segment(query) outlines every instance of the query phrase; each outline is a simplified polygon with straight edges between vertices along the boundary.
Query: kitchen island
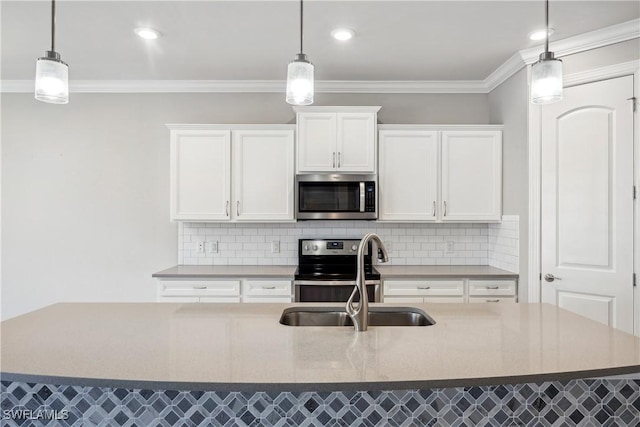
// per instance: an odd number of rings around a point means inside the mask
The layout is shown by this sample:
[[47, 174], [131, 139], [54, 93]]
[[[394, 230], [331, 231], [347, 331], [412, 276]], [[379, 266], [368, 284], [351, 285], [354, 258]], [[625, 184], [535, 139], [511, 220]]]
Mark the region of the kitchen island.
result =
[[[68, 401], [77, 420], [109, 414], [111, 410], [89, 412], [74, 407], [77, 396], [90, 397], [100, 407], [103, 393], [126, 407], [127, 401], [136, 400], [141, 407], [154, 407], [158, 417], [196, 418], [215, 419], [216, 413], [224, 418], [275, 425], [276, 414], [294, 421], [296, 416], [316, 421], [320, 425], [348, 414], [362, 421], [412, 419], [420, 416], [443, 420], [456, 414], [486, 418], [498, 410], [508, 420], [545, 417], [558, 399], [582, 386], [587, 397], [598, 391], [624, 401], [609, 415], [620, 417], [640, 414], [640, 381], [628, 379], [613, 382], [580, 379], [640, 372], [640, 339], [547, 304], [417, 304], [436, 321], [436, 325], [420, 327], [370, 327], [368, 332], [355, 333], [350, 327], [289, 327], [278, 323], [282, 310], [296, 304], [58, 304], [2, 322], [1, 364], [3, 387], [2, 410], [22, 404], [29, 390], [44, 403], [53, 396], [73, 395]], [[553, 413], [560, 415], [576, 410], [584, 417], [595, 416], [575, 398], [567, 408], [555, 407]], [[207, 411], [202, 396], [208, 396], [216, 404]], [[136, 410], [130, 410], [120, 416], [137, 420]], [[529, 403], [537, 399], [538, 414], [533, 414]], [[173, 407], [171, 416], [165, 407]]]

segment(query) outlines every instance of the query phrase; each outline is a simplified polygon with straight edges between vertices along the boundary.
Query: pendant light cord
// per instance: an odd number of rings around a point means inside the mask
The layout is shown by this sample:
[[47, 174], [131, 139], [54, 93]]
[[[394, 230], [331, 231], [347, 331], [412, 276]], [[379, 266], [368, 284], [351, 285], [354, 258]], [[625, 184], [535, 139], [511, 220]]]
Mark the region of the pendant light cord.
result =
[[52, 0], [51, 17], [51, 51], [55, 53], [55, 0]]
[[300, 54], [303, 54], [303, 0], [300, 0]]
[[548, 53], [549, 51], [549, 0], [545, 0], [545, 26], [546, 30], [545, 41], [545, 52]]

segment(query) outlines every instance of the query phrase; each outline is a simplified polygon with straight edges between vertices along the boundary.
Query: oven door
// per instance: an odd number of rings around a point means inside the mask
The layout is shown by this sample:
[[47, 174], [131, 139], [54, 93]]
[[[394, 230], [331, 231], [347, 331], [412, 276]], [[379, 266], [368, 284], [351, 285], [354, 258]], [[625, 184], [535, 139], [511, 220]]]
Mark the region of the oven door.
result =
[[[354, 289], [355, 285], [355, 281], [329, 281], [316, 280], [312, 281], [294, 281], [294, 288], [295, 302], [337, 302], [346, 303]], [[381, 297], [380, 292], [380, 281], [376, 280], [365, 281], [367, 288], [368, 302], [380, 302]], [[359, 301], [359, 295], [357, 295], [354, 301]]]

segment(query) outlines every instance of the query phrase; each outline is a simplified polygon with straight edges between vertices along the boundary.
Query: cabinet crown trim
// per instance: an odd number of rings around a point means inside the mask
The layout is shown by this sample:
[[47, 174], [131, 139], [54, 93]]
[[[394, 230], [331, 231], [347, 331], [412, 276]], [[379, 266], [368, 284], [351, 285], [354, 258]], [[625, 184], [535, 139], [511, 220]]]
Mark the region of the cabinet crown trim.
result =
[[232, 131], [243, 130], [257, 130], [261, 131], [268, 130], [295, 130], [296, 126], [295, 124], [165, 124], [166, 127], [171, 130], [228, 130]]
[[504, 125], [500, 124], [491, 124], [483, 125], [485, 124], [465, 125], [448, 125], [426, 124], [378, 124], [378, 130], [414, 130], [437, 131], [460, 130], [481, 130], [485, 131], [490, 130], [498, 130], [500, 131], [504, 129]]
[[303, 106], [299, 107], [292, 107], [296, 113], [311, 112], [330, 112], [339, 113], [344, 112], [377, 113], [381, 108], [381, 106]]

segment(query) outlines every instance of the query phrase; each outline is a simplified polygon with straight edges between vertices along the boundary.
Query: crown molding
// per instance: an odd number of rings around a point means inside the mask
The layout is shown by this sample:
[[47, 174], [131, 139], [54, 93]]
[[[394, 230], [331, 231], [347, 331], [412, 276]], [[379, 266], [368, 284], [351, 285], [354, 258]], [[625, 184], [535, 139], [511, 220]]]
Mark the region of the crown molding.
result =
[[[518, 51], [483, 80], [469, 80], [431, 81], [427, 80], [409, 81], [316, 81], [315, 93], [370, 93], [423, 94], [466, 94], [473, 93], [484, 94], [489, 93], [524, 67], [536, 61], [543, 49], [542, 45]], [[287, 82], [280, 80], [71, 80], [70, 85], [70, 92], [77, 93], [284, 93]], [[550, 43], [550, 49], [559, 57], [569, 55], [633, 39], [640, 38], [640, 18]], [[1, 80], [0, 85], [0, 93], [28, 93], [34, 90], [34, 80]]]
[[604, 78], [609, 79], [630, 75], [640, 70], [640, 60], [635, 60], [608, 66], [602, 67], [582, 72], [575, 73], [568, 75], [564, 75], [563, 82], [564, 87], [574, 86], [599, 80]]
[[[556, 57], [560, 57], [594, 49], [605, 46], [626, 41], [640, 37], [640, 18], [596, 30], [550, 43], [549, 51], [553, 51]], [[538, 60], [539, 55], [544, 51], [544, 46], [537, 46], [532, 48], [522, 50], [519, 52], [526, 64], [531, 64]]]
[[[80, 80], [70, 81], [70, 92], [77, 93], [284, 93], [286, 86], [286, 81], [268, 80], [104, 80], [100, 81]], [[487, 93], [483, 80], [476, 81], [316, 81], [315, 93]], [[33, 80], [3, 80], [1, 84], [1, 91], [7, 93], [23, 93], [33, 91], [34, 84]]]

